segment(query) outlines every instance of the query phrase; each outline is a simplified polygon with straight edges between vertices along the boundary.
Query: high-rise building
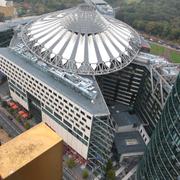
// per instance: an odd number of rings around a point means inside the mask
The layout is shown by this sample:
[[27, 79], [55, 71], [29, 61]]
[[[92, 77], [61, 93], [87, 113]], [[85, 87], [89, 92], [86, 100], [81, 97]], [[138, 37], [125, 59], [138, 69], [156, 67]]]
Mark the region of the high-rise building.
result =
[[40, 179], [47, 180], [58, 180], [62, 179], [62, 167], [63, 161], [62, 157], [63, 153], [63, 142], [62, 138], [58, 136], [55, 132], [44, 123], [41, 123], [8, 142], [0, 146], [0, 179], [7, 180], [36, 180]]
[[137, 173], [137, 180], [174, 180], [179, 180], [180, 176], [180, 73], [175, 84], [169, 96], [165, 106], [158, 124], [152, 136], [151, 140], [149, 144], [142, 160], [139, 166]]

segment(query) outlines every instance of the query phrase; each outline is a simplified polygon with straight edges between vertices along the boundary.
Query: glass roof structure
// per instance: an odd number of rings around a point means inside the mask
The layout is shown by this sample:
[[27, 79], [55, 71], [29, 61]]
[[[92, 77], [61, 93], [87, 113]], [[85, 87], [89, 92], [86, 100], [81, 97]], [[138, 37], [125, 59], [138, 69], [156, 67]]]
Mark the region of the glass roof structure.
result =
[[84, 75], [100, 75], [105, 74], [119, 70], [125, 67], [132, 62], [138, 53], [139, 53], [141, 41], [138, 33], [126, 24], [113, 18], [101, 15], [95, 8], [86, 4], [82, 4], [75, 8], [48, 14], [29, 24], [24, 27], [21, 34], [21, 38], [26, 47], [39, 59], [40, 59], [54, 67], [67, 72]]

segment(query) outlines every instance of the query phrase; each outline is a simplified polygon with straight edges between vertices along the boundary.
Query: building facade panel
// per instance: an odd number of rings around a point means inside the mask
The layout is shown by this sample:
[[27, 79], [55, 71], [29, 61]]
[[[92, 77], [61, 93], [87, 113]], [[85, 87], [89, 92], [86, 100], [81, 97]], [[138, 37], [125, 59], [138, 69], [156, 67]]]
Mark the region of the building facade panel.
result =
[[180, 73], [169, 97], [163, 110], [162, 114], [151, 140], [149, 144], [145, 154], [141, 162], [137, 172], [137, 180], [153, 180], [151, 179], [173, 180], [178, 179], [180, 174]]

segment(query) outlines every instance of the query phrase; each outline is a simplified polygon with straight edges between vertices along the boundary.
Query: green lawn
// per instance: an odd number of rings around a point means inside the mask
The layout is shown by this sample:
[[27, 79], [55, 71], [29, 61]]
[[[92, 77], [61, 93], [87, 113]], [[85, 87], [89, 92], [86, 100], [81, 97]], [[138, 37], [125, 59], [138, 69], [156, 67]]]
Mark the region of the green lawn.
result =
[[180, 52], [173, 50], [157, 44], [152, 43], [150, 44], [151, 46], [151, 53], [157, 55], [163, 56], [168, 59], [175, 63], [180, 63]]
[[128, 4], [137, 3], [141, 1], [142, 0], [127, 0], [126, 3]]

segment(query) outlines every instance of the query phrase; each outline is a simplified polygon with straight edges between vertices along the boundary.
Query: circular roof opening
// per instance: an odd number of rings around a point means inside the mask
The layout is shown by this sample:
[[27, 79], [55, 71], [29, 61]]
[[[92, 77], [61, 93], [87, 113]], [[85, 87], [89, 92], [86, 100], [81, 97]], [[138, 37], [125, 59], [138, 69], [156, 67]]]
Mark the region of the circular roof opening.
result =
[[76, 8], [69, 9], [62, 11], [49, 14], [41, 17], [41, 18], [34, 22], [25, 26], [22, 32], [22, 40], [27, 48], [40, 59], [46, 63], [60, 70], [77, 74], [86, 75], [101, 75], [117, 71], [125, 67], [134, 60], [140, 49], [141, 42], [138, 33], [126, 24], [113, 18], [107, 16], [103, 16], [93, 7], [86, 5], [81, 5]]
[[95, 8], [91, 6], [85, 4], [78, 6], [74, 11], [74, 12], [69, 14], [62, 19], [62, 23], [66, 29], [67, 29], [75, 33], [87, 34], [100, 33], [106, 30], [107, 29], [109, 24], [107, 20], [97, 12]]

